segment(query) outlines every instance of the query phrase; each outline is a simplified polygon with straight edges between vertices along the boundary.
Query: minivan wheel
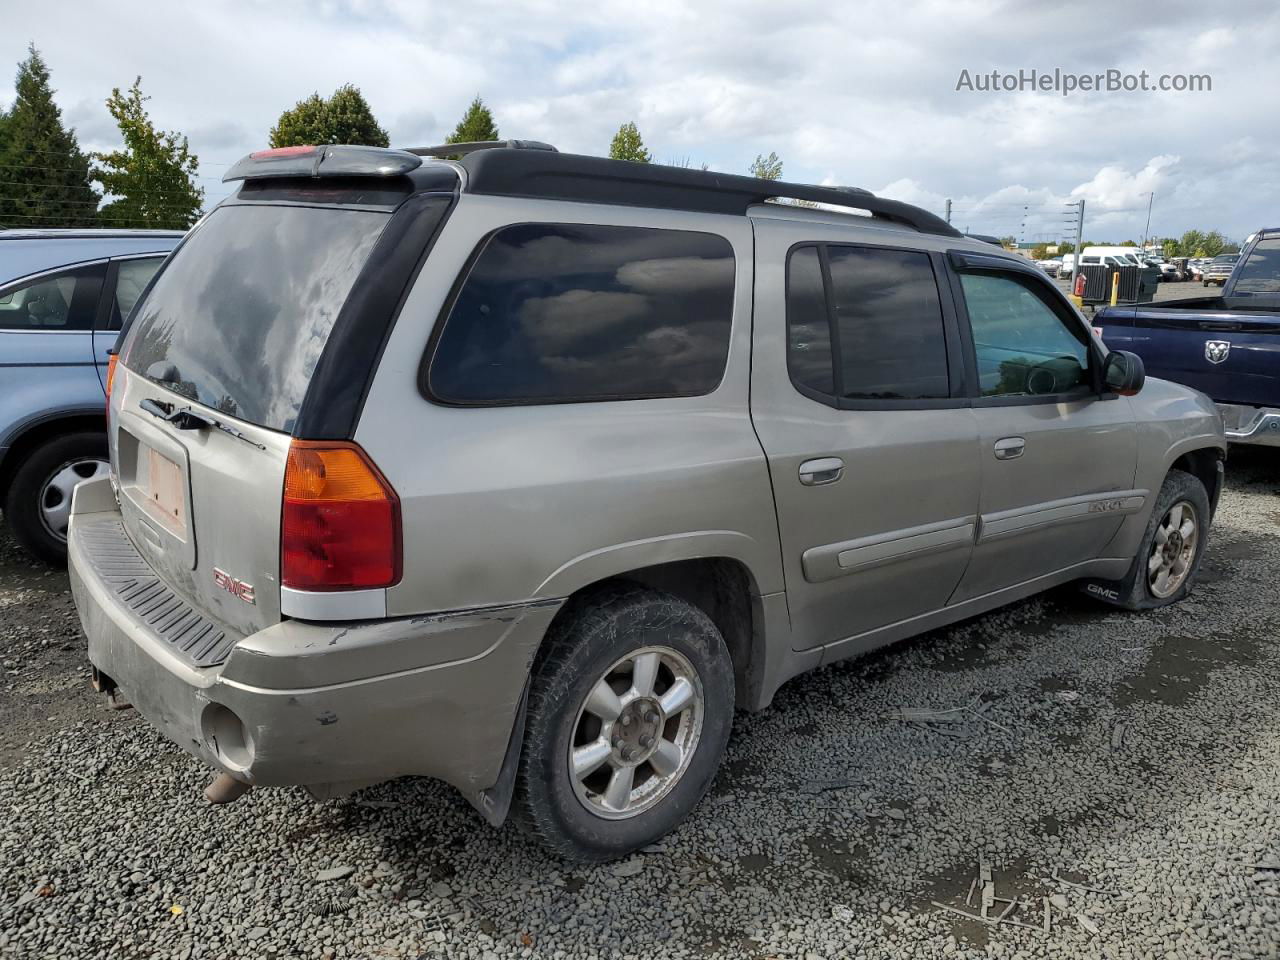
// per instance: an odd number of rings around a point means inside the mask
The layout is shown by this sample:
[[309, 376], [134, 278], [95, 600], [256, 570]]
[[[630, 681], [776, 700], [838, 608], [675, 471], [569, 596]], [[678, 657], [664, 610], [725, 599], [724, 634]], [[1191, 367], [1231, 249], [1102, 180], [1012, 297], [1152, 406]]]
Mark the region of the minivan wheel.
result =
[[1125, 578], [1116, 585], [1117, 603], [1130, 610], [1152, 609], [1182, 600], [1190, 591], [1206, 545], [1211, 513], [1208, 496], [1201, 480], [1181, 470], [1170, 470], [1164, 481], [1133, 565]]
[[109, 469], [106, 437], [103, 432], [86, 432], [62, 434], [32, 451], [14, 474], [4, 504], [5, 517], [17, 541], [32, 553], [51, 563], [64, 563], [66, 558], [67, 532], [73, 488], [81, 481], [104, 475]]
[[701, 610], [674, 596], [638, 586], [611, 586], [575, 602], [561, 614], [534, 666], [517, 788], [519, 820], [552, 852], [568, 860], [590, 862], [621, 857], [664, 836], [686, 817], [710, 787], [730, 733], [734, 703], [733, 669], [724, 641], [714, 624]]

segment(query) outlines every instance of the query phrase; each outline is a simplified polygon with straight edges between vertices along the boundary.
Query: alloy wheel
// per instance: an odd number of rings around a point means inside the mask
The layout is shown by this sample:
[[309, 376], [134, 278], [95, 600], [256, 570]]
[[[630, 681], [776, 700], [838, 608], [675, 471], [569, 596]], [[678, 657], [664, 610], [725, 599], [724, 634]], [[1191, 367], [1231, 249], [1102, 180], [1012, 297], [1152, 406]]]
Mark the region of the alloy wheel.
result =
[[1196, 555], [1199, 533], [1196, 513], [1192, 505], [1186, 500], [1181, 500], [1172, 505], [1157, 527], [1147, 567], [1148, 585], [1153, 596], [1160, 599], [1168, 598], [1183, 585], [1190, 573]]
[[633, 817], [656, 805], [681, 780], [698, 745], [704, 719], [704, 695], [701, 681], [688, 659], [668, 646], [645, 646], [616, 661], [593, 686], [578, 710], [568, 754], [569, 773], [577, 798], [590, 812], [604, 819], [618, 820]]

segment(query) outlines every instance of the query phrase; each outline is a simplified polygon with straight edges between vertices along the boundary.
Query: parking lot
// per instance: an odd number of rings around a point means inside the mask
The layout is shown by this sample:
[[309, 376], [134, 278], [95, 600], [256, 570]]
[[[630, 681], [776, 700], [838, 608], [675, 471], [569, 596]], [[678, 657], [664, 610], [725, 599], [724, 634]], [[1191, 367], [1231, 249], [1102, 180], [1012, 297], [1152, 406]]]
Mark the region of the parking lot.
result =
[[[401, 781], [319, 805], [298, 790], [257, 791], [228, 807], [209, 807], [200, 795], [209, 773], [170, 746], [133, 711], [114, 712], [92, 695], [66, 576], [28, 560], [9, 540], [0, 541], [0, 811], [0, 955], [16, 957], [701, 957], [1202, 957], [1247, 958], [1280, 956], [1280, 871], [1255, 869], [1280, 857], [1280, 594], [1280, 456], [1250, 449], [1232, 452], [1226, 490], [1192, 600], [1146, 615], [1125, 615], [1067, 589], [790, 682], [765, 714], [739, 715], [725, 766], [707, 800], [675, 835], [628, 861], [583, 869], [551, 861], [512, 826], [493, 832], [454, 792], [430, 782]], [[971, 922], [935, 904], [979, 912], [965, 903], [982, 860], [991, 868], [997, 896], [1023, 904], [999, 926]], [[895, 710], [969, 708], [908, 723]]]
[[[1158, 284], [1152, 301], [1156, 303], [1165, 301], [1198, 298], [1213, 298], [1221, 295], [1221, 288], [1216, 286], [1205, 287], [1201, 283], [1192, 281], [1182, 282], [1163, 282]], [[1065, 279], [1059, 279], [1055, 281], [1064, 294], [1071, 294], [1071, 282]]]

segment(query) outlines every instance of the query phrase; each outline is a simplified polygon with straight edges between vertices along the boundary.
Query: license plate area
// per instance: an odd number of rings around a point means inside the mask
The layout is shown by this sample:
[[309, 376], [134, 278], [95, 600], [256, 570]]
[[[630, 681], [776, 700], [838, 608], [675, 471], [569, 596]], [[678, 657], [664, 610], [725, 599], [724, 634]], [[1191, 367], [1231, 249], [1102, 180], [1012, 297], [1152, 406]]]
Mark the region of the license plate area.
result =
[[134, 542], [156, 568], [194, 569], [196, 562], [188, 450], [182, 443], [141, 418], [123, 416], [115, 439], [121, 509], [127, 527]]
[[184, 539], [187, 527], [185, 488], [185, 477], [181, 466], [155, 449], [144, 445], [145, 459], [145, 485], [140, 487], [140, 492], [145, 496], [148, 512], [174, 534]]

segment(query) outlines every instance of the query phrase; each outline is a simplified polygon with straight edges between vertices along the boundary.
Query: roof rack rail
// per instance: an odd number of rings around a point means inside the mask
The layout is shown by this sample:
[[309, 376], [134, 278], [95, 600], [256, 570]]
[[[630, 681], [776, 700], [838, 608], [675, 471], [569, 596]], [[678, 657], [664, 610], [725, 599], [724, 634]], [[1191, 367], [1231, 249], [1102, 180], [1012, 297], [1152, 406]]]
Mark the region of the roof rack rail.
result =
[[1003, 244], [1001, 240], [994, 236], [967, 232], [963, 235], [968, 238], [984, 242], [1003, 248]]
[[[772, 200], [799, 200], [866, 211], [876, 218], [904, 225], [923, 233], [952, 237], [963, 234], [936, 214], [903, 202], [882, 198], [859, 188], [801, 184], [655, 164], [644, 164], [583, 155], [555, 153], [536, 149], [488, 149], [463, 157], [462, 164], [468, 172], [467, 191], [478, 194], [541, 198], [742, 215], [752, 206]], [[456, 153], [458, 144], [438, 149]], [[501, 147], [500, 141], [485, 146]]]
[[498, 140], [496, 141], [483, 141], [463, 142], [425, 147], [397, 148], [405, 152], [419, 156], [441, 158], [455, 156], [462, 156], [481, 151], [493, 149], [516, 149], [558, 152], [555, 146], [539, 141], [525, 140]]

